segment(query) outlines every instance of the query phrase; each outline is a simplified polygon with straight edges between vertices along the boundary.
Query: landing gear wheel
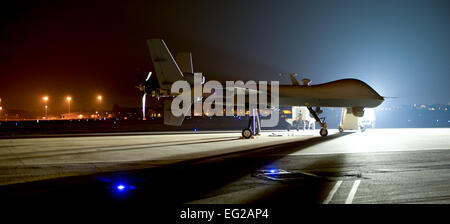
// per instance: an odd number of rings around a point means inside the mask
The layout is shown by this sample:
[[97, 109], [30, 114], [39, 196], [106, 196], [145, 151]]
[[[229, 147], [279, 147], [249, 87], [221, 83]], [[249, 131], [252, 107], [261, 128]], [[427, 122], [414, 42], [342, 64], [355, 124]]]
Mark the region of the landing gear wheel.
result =
[[252, 136], [252, 131], [249, 129], [243, 129], [242, 134], [243, 138], [248, 139]]
[[343, 132], [344, 131], [343, 127], [339, 127], [339, 132]]
[[323, 137], [327, 136], [328, 134], [328, 132], [326, 128], [322, 128], [320, 131], [320, 135]]

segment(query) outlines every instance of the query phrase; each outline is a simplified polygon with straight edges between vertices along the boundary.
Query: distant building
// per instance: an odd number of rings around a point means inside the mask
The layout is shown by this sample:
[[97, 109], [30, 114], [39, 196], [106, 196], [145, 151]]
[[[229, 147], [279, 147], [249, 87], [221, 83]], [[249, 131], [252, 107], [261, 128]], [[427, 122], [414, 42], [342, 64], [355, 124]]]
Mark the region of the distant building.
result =
[[61, 119], [65, 119], [69, 120], [76, 119], [81, 119], [90, 118], [90, 115], [74, 112], [70, 113], [67, 113], [61, 114]]
[[120, 106], [116, 104], [113, 106], [113, 110], [110, 117], [113, 118], [125, 119], [136, 120], [142, 119], [142, 115], [141, 110], [140, 108], [130, 108], [120, 107]]
[[35, 117], [32, 112], [27, 111], [25, 110], [13, 109], [9, 109], [5, 111], [2, 111], [2, 119], [7, 120], [21, 120], [30, 119], [34, 119]]

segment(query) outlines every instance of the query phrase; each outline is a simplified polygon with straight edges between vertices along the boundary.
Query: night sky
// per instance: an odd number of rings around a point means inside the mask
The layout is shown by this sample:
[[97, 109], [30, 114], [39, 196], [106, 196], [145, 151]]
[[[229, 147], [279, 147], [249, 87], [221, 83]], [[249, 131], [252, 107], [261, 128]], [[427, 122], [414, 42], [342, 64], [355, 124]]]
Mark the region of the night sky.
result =
[[66, 109], [63, 97], [70, 94], [73, 98], [72, 111], [94, 108], [96, 94], [102, 94], [104, 98], [103, 107], [110, 109], [114, 103], [128, 107], [138, 107], [140, 103], [139, 92], [135, 87], [138, 83], [136, 68], [146, 71], [152, 70], [146, 39], [153, 38], [164, 38], [171, 52], [192, 51], [195, 71], [204, 73], [208, 79], [223, 80], [279, 80], [287, 85], [290, 79], [277, 75], [281, 72], [297, 73], [318, 83], [344, 78], [356, 78], [365, 81], [383, 96], [400, 97], [389, 101], [398, 104], [427, 103], [446, 103], [450, 101], [450, 1], [412, 0], [373, 1], [363, 0], [347, 1], [343, 0], [307, 1], [146, 1], [130, 3], [126, 1], [13, 1], [7, 5], [2, 2], [0, 28], [0, 97], [5, 108], [13, 109], [38, 110], [42, 105], [41, 96], [50, 95], [50, 108], [54, 111]]

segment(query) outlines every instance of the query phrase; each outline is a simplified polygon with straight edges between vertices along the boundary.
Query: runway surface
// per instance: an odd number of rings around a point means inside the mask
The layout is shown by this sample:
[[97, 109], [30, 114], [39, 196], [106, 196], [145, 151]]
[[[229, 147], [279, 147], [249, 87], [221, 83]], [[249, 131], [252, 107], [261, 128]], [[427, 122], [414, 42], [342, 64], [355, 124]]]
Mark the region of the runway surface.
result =
[[304, 140], [317, 136], [319, 131], [292, 132], [283, 136], [271, 136], [272, 132], [263, 133], [263, 135], [253, 139], [240, 139], [240, 131], [230, 132], [207, 131], [208, 132], [161, 132], [141, 133], [117, 133], [105, 134], [57, 135], [32, 136], [27, 138], [0, 139], [0, 185], [63, 177], [124, 170], [149, 168], [176, 163], [182, 161], [248, 150], [268, 146]]
[[[346, 204], [365, 203], [450, 203], [450, 129], [370, 129], [363, 133], [355, 132], [339, 133], [335, 130], [330, 130], [330, 135], [325, 138], [318, 136], [318, 131], [294, 132], [266, 132], [254, 139], [239, 139], [240, 133], [197, 133], [183, 134], [179, 133], [151, 135], [55, 137], [50, 138], [0, 139], [0, 189], [0, 198], [16, 200], [51, 200], [68, 202], [89, 199], [91, 203], [140, 203], [149, 201], [168, 204], [173, 203], [213, 204], [242, 203]], [[119, 183], [124, 189], [118, 190]]]

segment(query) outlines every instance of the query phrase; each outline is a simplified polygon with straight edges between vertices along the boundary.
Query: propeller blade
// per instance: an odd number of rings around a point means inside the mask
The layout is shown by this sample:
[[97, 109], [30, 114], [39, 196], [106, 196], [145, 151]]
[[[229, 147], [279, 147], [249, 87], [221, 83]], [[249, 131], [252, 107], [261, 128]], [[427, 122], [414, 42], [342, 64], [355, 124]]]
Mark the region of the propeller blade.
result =
[[147, 79], [146, 77], [145, 81], [148, 81], [150, 78], [152, 74], [151, 70], [148, 74]]

